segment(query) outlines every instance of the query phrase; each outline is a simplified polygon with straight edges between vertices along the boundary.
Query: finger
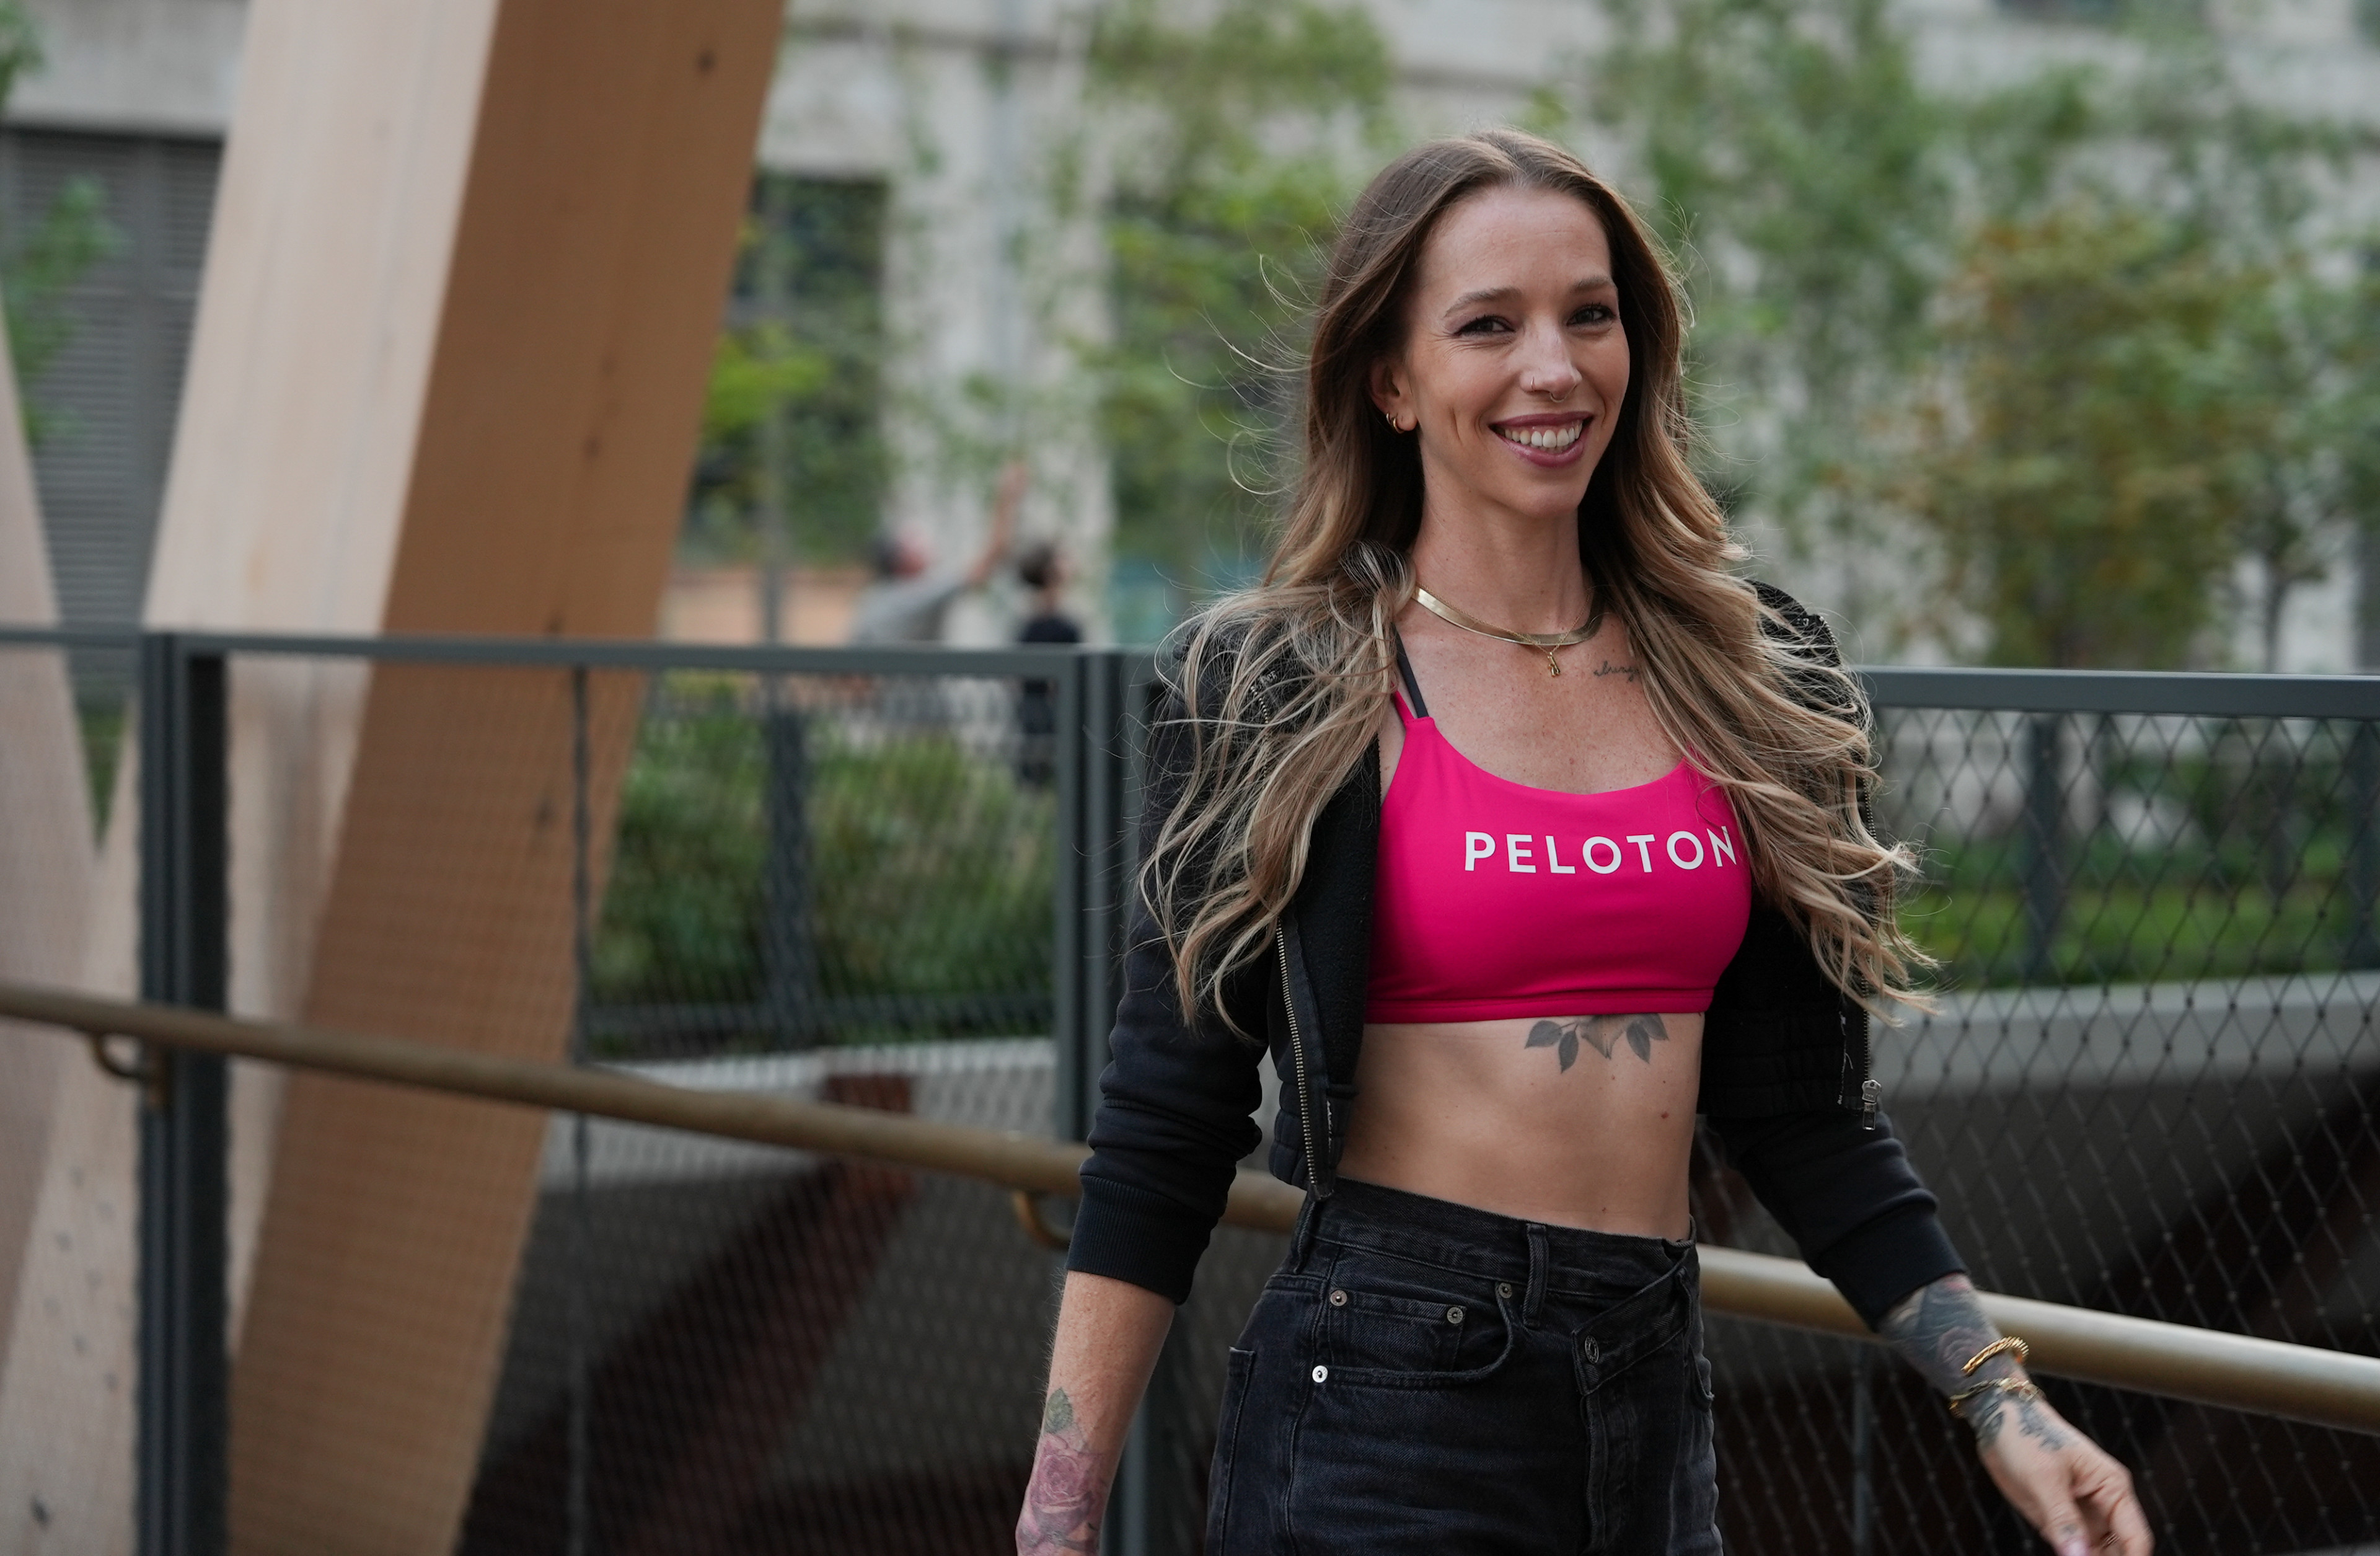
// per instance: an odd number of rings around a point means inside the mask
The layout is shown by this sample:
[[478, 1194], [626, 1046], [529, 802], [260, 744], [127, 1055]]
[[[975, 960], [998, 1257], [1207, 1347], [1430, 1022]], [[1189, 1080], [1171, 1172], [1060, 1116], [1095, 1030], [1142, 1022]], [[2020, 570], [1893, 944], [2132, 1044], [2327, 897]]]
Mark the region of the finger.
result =
[[2110, 1458], [2088, 1466], [2078, 1476], [2077, 1495], [2095, 1552], [2114, 1550], [2123, 1556], [2145, 1556], [2153, 1545], [2143, 1513], [2133, 1492], [2129, 1473]]
[[2036, 1526], [2037, 1531], [2059, 1556], [2093, 1556], [2089, 1534], [2077, 1503], [2061, 1493], [2043, 1501]]
[[2154, 1548], [2154, 1539], [2143, 1509], [2126, 1477], [2105, 1489], [2111, 1493], [2103, 1505], [2107, 1508], [2107, 1521], [2120, 1556], [2149, 1556]]

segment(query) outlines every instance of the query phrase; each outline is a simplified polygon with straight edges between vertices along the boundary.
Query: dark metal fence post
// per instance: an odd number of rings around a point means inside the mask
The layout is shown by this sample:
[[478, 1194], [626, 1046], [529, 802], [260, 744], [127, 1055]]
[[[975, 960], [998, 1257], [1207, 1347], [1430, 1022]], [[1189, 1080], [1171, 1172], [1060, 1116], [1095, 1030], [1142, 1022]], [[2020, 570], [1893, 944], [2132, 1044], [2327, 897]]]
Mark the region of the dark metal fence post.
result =
[[1082, 658], [1085, 732], [1082, 801], [1085, 881], [1083, 956], [1080, 963], [1083, 1022], [1079, 1064], [1077, 1139], [1087, 1135], [1096, 1101], [1096, 1082], [1107, 1058], [1106, 1039], [1120, 994], [1130, 840], [1125, 814], [1127, 765], [1132, 736], [1125, 699], [1125, 656], [1114, 650], [1087, 652]]
[[2022, 969], [2024, 982], [2038, 982], [2053, 969], [2056, 940], [2062, 918], [2065, 892], [2065, 863], [2061, 852], [2064, 825], [2063, 762], [2065, 717], [2059, 713], [2035, 713], [2026, 721], [2025, 792], [2021, 859], [2025, 931]]
[[1164, 1343], [1122, 1455], [1110, 1513], [1102, 1533], [1118, 1556], [1196, 1556], [1204, 1525], [1203, 1509], [1198, 1504], [1197, 1423], [1204, 1411], [1189, 1386], [1191, 1342], [1184, 1321], [1178, 1317]]
[[2351, 925], [2347, 965], [2355, 967], [2380, 966], [2380, 928], [2375, 928], [2375, 913], [2380, 913], [2380, 726], [2368, 720], [2356, 723], [2349, 747], [2350, 845], [2347, 881]]
[[[1075, 1063], [1082, 1112], [1077, 1138], [1087, 1133], [1098, 1076], [1107, 1058], [1106, 1031], [1122, 990], [1122, 965], [1137, 861], [1137, 758], [1150, 687], [1148, 656], [1122, 650], [1100, 650], [1085, 656], [1087, 735], [1085, 770], [1087, 894], [1082, 996], [1089, 1018]], [[1191, 1556], [1202, 1526], [1196, 1444], [1203, 1403], [1189, 1386], [1190, 1342], [1184, 1324], [1177, 1320], [1160, 1353], [1123, 1453], [1106, 1532], [1119, 1556]]]
[[[581, 1112], [570, 1115], [572, 1163], [565, 1318], [568, 1378], [565, 1501], [565, 1550], [567, 1556], [588, 1556], [592, 1549], [592, 1370], [588, 1283], [592, 1272], [589, 1188], [590, 1120]], [[572, 707], [572, 870], [574, 1017], [570, 1039], [570, 1061], [582, 1064], [588, 1058], [588, 1014], [592, 997], [592, 903], [589, 706], [588, 668], [578, 664], [570, 670]]]
[[1086, 788], [1092, 735], [1087, 718], [1085, 687], [1088, 652], [1052, 656], [1055, 725], [1050, 751], [1056, 797], [1056, 822], [1052, 950], [1053, 1135], [1063, 1139], [1083, 1139], [1088, 1124], [1090, 1086], [1083, 1071], [1090, 1048], [1087, 1033], [1094, 1019], [1087, 1006], [1083, 968], [1087, 955], [1088, 860], [1092, 848], [1087, 827]]
[[1874, 1454], [1876, 1429], [1875, 1386], [1875, 1356], [1873, 1347], [1863, 1343], [1853, 1345], [1852, 1384], [1854, 1392], [1852, 1428], [1852, 1477], [1851, 1515], [1852, 1532], [1852, 1556], [1873, 1556], [1875, 1517]]
[[767, 854], [763, 884], [762, 1002], [771, 1035], [789, 1047], [807, 1049], [820, 1039], [819, 961], [815, 930], [811, 842], [807, 803], [810, 780], [805, 716], [799, 709], [782, 705], [772, 677], [765, 724]]
[[[226, 1233], [227, 1064], [221, 1057], [152, 1049], [140, 1123], [137, 1550], [140, 1556], [221, 1556], [226, 1548], [228, 1386]], [[145, 635], [140, 667], [140, 991], [144, 999], [218, 1011], [227, 1007], [227, 672], [223, 655], [189, 653], [176, 634]]]

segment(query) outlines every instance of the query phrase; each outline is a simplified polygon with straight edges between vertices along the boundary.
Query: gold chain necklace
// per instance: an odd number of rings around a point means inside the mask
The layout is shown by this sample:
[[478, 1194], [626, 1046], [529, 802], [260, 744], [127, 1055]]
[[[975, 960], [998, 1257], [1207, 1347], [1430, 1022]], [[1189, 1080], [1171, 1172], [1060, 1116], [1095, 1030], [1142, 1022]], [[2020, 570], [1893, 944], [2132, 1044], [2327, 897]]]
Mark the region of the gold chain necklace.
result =
[[1451, 626], [1473, 634], [1545, 652], [1550, 677], [1562, 674], [1554, 650], [1590, 640], [1600, 628], [1606, 614], [1599, 591], [1587, 619], [1582, 626], [1566, 633], [1533, 634], [1512, 632], [1478, 621], [1416, 585], [1416, 599], [1424, 607]]

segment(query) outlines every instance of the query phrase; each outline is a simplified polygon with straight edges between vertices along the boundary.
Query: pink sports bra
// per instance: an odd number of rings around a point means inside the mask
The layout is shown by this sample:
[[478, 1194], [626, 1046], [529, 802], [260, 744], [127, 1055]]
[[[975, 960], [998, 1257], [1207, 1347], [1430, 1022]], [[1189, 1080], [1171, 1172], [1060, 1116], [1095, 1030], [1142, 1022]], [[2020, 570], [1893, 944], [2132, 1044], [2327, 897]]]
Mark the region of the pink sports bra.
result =
[[1534, 788], [1488, 774], [1453, 749], [1430, 718], [1399, 643], [1404, 746], [1381, 808], [1366, 1011], [1367, 1022], [1454, 1022], [1534, 1016], [1704, 1012], [1745, 932], [1753, 895], [1742, 832], [1725, 793], [1682, 761], [1664, 777], [1629, 788], [1584, 796]]

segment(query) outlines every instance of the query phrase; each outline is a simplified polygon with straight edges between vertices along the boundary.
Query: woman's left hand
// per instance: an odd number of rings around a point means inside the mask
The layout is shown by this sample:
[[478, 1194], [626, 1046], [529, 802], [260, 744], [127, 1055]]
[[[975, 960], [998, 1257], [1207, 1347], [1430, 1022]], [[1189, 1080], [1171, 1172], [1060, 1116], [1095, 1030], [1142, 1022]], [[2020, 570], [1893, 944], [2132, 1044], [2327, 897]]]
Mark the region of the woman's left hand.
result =
[[2154, 1542], [2126, 1468], [2060, 1416], [2037, 1392], [1985, 1394], [1966, 1406], [1984, 1467], [2010, 1503], [2060, 1556], [2150, 1556]]
[[1985, 1469], [2010, 1502], [2061, 1556], [2149, 1556], [2154, 1543], [2127, 1468], [2058, 1415], [2022, 1372], [2022, 1342], [2002, 1338], [1984, 1312], [1974, 1289], [1964, 1273], [1953, 1273], [1923, 1286], [1894, 1307], [1878, 1325], [1879, 1333], [1942, 1394], [1960, 1399], [1956, 1413], [1973, 1428]]

